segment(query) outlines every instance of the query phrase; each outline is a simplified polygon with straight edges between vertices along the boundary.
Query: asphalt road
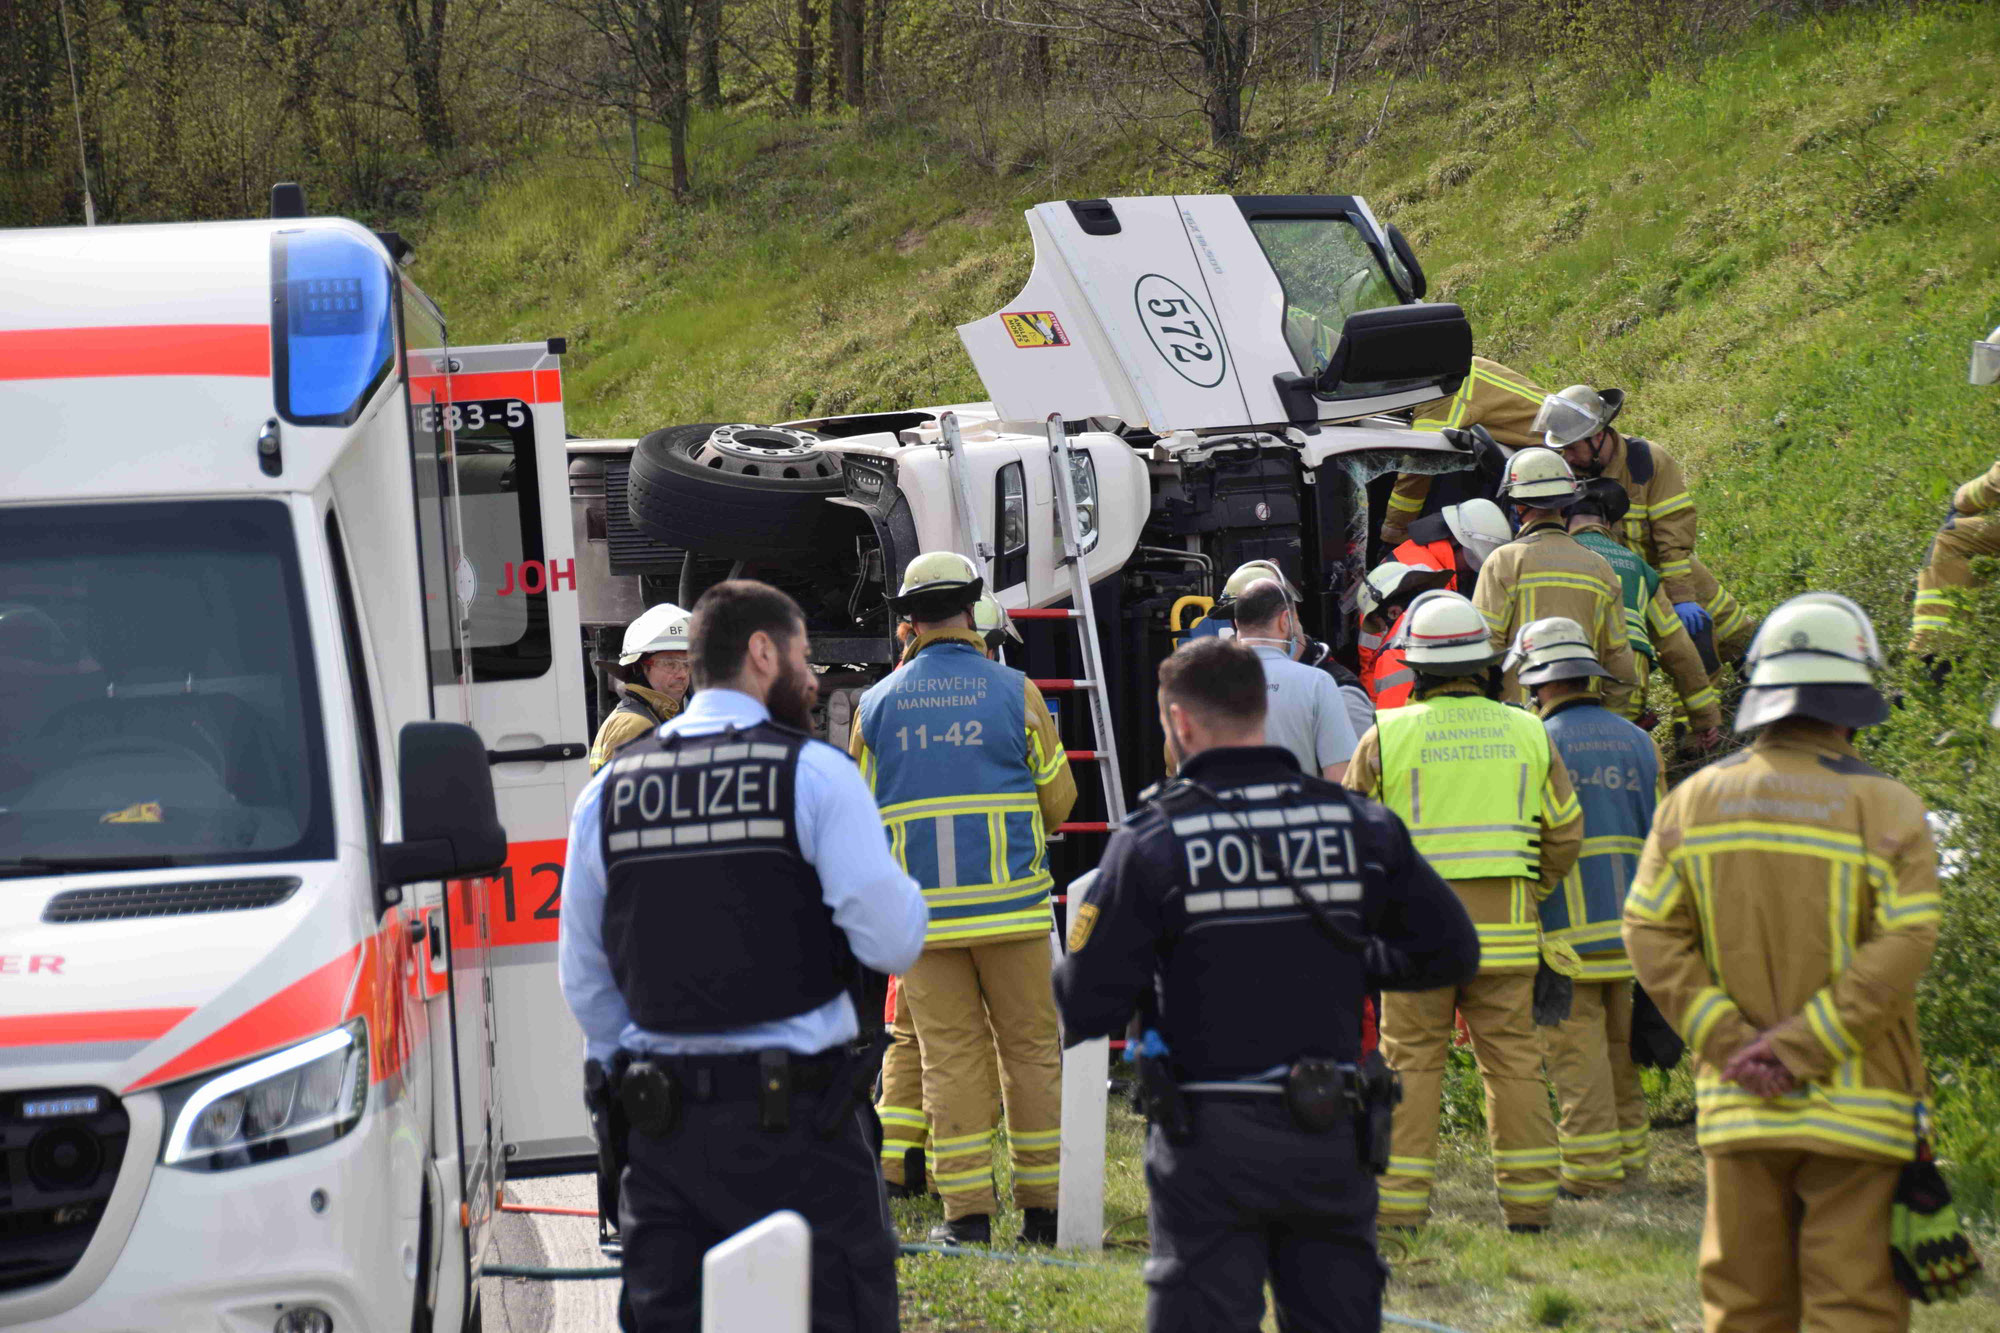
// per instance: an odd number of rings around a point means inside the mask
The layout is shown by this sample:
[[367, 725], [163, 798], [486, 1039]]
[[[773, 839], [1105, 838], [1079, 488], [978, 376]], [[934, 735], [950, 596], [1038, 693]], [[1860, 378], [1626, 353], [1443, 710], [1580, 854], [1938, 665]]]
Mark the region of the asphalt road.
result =
[[[481, 1283], [484, 1333], [616, 1333], [617, 1280], [549, 1281], [487, 1277]], [[599, 1251], [595, 1218], [503, 1212], [496, 1226], [494, 1262], [551, 1267], [601, 1267], [616, 1263]], [[588, 1174], [508, 1181], [506, 1199], [513, 1204], [596, 1209], [595, 1178]]]

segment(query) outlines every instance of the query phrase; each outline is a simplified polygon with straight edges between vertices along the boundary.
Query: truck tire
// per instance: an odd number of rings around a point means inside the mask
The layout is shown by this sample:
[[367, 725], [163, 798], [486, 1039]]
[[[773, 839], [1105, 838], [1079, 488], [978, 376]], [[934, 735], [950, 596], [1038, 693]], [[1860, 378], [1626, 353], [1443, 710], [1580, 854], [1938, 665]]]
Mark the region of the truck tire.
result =
[[661, 429], [642, 437], [635, 447], [629, 474], [628, 505], [633, 524], [652, 537], [687, 551], [737, 560], [822, 554], [845, 528], [839, 508], [825, 503], [845, 486], [838, 457], [824, 448], [821, 438], [807, 431], [747, 425], [694, 424]]

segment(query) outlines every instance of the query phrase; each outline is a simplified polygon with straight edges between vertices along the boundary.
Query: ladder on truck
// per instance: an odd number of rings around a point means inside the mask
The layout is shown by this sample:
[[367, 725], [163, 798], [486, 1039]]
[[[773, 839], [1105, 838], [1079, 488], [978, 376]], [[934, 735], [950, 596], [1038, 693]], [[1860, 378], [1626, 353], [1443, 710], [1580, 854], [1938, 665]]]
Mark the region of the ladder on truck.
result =
[[[1107, 834], [1122, 823], [1126, 814], [1122, 777], [1111, 723], [1102, 648], [1079, 532], [1071, 448], [1061, 414], [1051, 414], [1046, 423], [1055, 526], [1071, 587], [1070, 609], [1022, 609], [1008, 613], [1014, 621], [1067, 621], [1076, 624], [1085, 674], [1077, 679], [1033, 679], [1044, 694], [1079, 694], [1086, 700], [1095, 748], [1065, 750], [1068, 760], [1096, 762], [1103, 791], [1105, 821], [1067, 821], [1052, 832], [1067, 834]], [[1058, 1239], [1059, 1248], [1102, 1248], [1109, 1042], [1100, 1038], [1068, 1050], [1063, 1056]], [[980, 571], [991, 588], [993, 547], [981, 535], [960, 429], [953, 413], [941, 415], [939, 449], [947, 458], [959, 521]]]

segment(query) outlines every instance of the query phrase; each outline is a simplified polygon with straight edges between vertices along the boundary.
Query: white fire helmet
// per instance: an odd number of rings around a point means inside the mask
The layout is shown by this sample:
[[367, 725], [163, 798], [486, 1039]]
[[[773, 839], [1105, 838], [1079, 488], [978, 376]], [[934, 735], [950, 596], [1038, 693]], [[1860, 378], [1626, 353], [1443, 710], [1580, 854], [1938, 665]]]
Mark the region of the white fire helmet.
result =
[[686, 654], [690, 645], [690, 613], [675, 604], [663, 603], [650, 608], [628, 625], [622, 643], [619, 665], [628, 667], [650, 653], [666, 651]]
[[1624, 391], [1616, 389], [1598, 390], [1588, 385], [1577, 384], [1545, 397], [1530, 430], [1541, 434], [1549, 448], [1558, 448], [1593, 435], [1610, 424], [1622, 409], [1625, 399]]
[[1401, 631], [1389, 645], [1403, 650], [1406, 663], [1419, 673], [1432, 676], [1474, 675], [1494, 664], [1501, 655], [1491, 647], [1488, 623], [1471, 601], [1454, 591], [1439, 589], [1422, 594], [1411, 603]]
[[1445, 506], [1440, 512], [1454, 540], [1467, 554], [1468, 561], [1475, 570], [1496, 550], [1513, 539], [1513, 532], [1502, 511], [1491, 500], [1475, 498], [1456, 505]]
[[1519, 450], [1508, 459], [1499, 492], [1502, 499], [1539, 509], [1556, 509], [1577, 494], [1577, 485], [1573, 471], [1560, 453], [1550, 448], [1528, 447]]
[[1530, 686], [1564, 680], [1615, 677], [1598, 662], [1591, 639], [1579, 623], [1567, 617], [1547, 617], [1529, 623], [1520, 630], [1502, 665], [1505, 670], [1520, 668], [1520, 683]]
[[1873, 625], [1864, 611], [1850, 599], [1831, 592], [1810, 592], [1788, 600], [1767, 617], [1748, 650], [1749, 681], [1734, 726], [1740, 732], [1793, 716], [1806, 716], [1838, 726], [1857, 728], [1878, 724], [1887, 717], [1887, 704], [1874, 686], [1874, 675], [1885, 663]]
[[1976, 342], [1972, 345], [1969, 375], [1970, 382], [1974, 385], [1992, 385], [2000, 381], [2000, 327], [1996, 327], [1984, 341]]
[[1388, 602], [1404, 599], [1439, 588], [1453, 577], [1451, 573], [1422, 566], [1414, 566], [1391, 560], [1384, 562], [1368, 572], [1356, 590], [1356, 604], [1363, 619], [1373, 616]]
[[920, 619], [940, 619], [971, 607], [983, 590], [983, 579], [972, 560], [960, 553], [946, 550], [923, 553], [913, 558], [906, 567], [899, 592], [893, 600], [895, 609], [906, 614], [914, 614]]
[[974, 629], [983, 636], [989, 649], [997, 648], [1002, 639], [1011, 639], [1017, 643], [1023, 642], [1021, 636], [1005, 609], [991, 593], [982, 593], [972, 608]]
[[1301, 600], [1299, 593], [1275, 562], [1267, 559], [1257, 559], [1245, 563], [1232, 572], [1224, 585], [1223, 596], [1230, 599], [1240, 597], [1259, 581], [1269, 580], [1276, 583], [1290, 602], [1296, 603]]

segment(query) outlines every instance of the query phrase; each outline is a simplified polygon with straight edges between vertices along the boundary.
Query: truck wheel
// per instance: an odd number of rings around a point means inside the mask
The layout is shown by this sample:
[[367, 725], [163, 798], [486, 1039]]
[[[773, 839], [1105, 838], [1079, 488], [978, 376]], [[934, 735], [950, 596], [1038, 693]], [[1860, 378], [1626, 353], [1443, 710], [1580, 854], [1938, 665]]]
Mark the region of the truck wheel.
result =
[[845, 529], [839, 509], [825, 500], [841, 493], [844, 484], [839, 460], [815, 434], [788, 428], [699, 424], [663, 428], [641, 438], [634, 451], [629, 476], [628, 504], [633, 523], [648, 535], [684, 550], [737, 559], [769, 559], [774, 556], [822, 553]]

